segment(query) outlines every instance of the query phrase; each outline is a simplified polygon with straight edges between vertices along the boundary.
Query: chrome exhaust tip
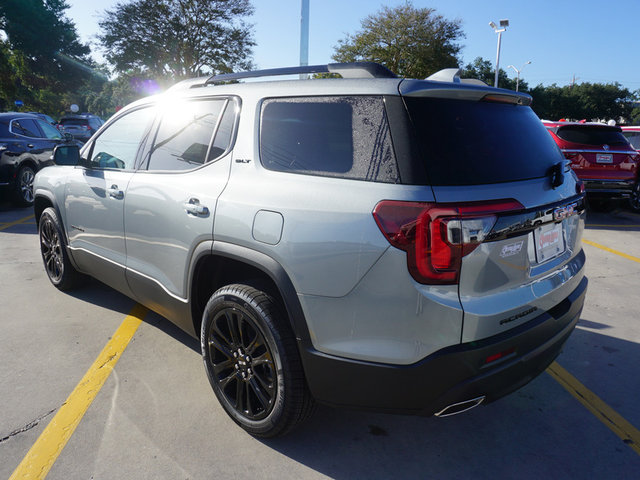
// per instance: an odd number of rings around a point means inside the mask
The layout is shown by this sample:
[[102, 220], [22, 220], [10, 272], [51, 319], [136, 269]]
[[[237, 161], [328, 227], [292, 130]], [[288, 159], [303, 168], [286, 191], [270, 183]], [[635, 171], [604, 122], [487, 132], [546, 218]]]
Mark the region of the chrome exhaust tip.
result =
[[445, 417], [454, 415], [462, 413], [476, 407], [481, 404], [484, 400], [486, 396], [481, 396], [476, 398], [452, 404], [446, 407], [442, 410], [434, 415], [438, 417]]

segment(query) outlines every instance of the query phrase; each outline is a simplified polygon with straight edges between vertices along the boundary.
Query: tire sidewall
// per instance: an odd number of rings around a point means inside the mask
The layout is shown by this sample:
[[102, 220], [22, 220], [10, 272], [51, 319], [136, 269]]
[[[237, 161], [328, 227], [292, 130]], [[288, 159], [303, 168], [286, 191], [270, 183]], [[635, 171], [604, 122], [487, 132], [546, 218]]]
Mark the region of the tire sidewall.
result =
[[30, 171], [34, 178], [37, 171], [29, 165], [24, 165], [19, 168], [18, 173], [16, 177], [15, 190], [15, 195], [17, 203], [23, 206], [28, 206], [33, 205], [33, 179], [32, 182], [32, 200], [25, 199], [22, 190], [22, 178], [26, 171]]
[[[244, 298], [236, 292], [231, 293], [227, 287], [218, 291], [210, 300], [205, 308], [201, 331], [201, 350], [206, 373], [215, 394], [224, 409], [234, 421], [250, 433], [258, 435], [264, 434], [276, 429], [281, 420], [284, 413], [284, 404], [288, 380], [282, 358], [282, 350], [275, 338], [271, 329], [274, 327], [269, 316], [264, 312], [249, 298]], [[209, 351], [207, 343], [208, 334], [211, 324], [217, 313], [228, 308], [234, 308], [241, 311], [250, 318], [253, 324], [261, 333], [270, 350], [274, 362], [277, 381], [276, 395], [272, 409], [265, 418], [258, 420], [251, 420], [240, 414], [228, 401], [226, 397], [219, 387], [215, 376], [209, 367]]]
[[[40, 253], [47, 276], [53, 285], [60, 289], [64, 289], [70, 281], [70, 275], [72, 275], [71, 266], [66, 250], [66, 244], [63, 231], [59, 222], [56, 211], [52, 207], [48, 207], [42, 212], [38, 226], [38, 234], [40, 245]], [[47, 270], [41, 244], [42, 240], [42, 229], [46, 221], [50, 221], [59, 238], [63, 262], [63, 271], [59, 280], [52, 278]]]

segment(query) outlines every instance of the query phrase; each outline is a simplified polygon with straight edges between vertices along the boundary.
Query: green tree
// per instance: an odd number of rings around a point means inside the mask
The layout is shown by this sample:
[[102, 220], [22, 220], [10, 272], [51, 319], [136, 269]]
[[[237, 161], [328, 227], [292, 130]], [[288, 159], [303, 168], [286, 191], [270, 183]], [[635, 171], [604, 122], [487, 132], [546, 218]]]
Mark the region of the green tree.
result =
[[539, 85], [532, 89], [530, 93], [534, 100], [532, 107], [541, 118], [555, 120], [563, 118], [577, 120], [615, 119], [616, 121], [620, 118], [629, 119], [633, 118], [634, 102], [635, 98], [634, 94], [617, 83], [606, 84], [596, 83], [582, 83], [577, 85], [560, 87], [554, 84], [547, 87]]
[[460, 19], [448, 20], [431, 8], [416, 8], [408, 1], [406, 4], [395, 8], [384, 7], [377, 13], [366, 17], [361, 23], [362, 30], [339, 41], [332, 58], [338, 62], [371, 61], [380, 63], [399, 75], [414, 78], [424, 78], [444, 68], [450, 68], [458, 65], [461, 46], [457, 42], [464, 37]]
[[119, 3], [111, 10], [107, 10], [99, 24], [103, 32], [98, 37], [106, 52], [106, 58], [118, 72], [137, 71], [148, 76], [161, 77], [171, 77], [175, 80], [212, 73], [230, 72], [236, 69], [247, 69], [251, 67], [250, 58], [253, 44], [252, 26], [245, 23], [244, 18], [254, 12], [249, 0], [134, 0], [129, 3]]
[[3, 0], [0, 4], [0, 30], [5, 34], [0, 36], [0, 108], [13, 108], [14, 99], [24, 101], [24, 109], [43, 111], [56, 116], [64, 110], [63, 97], [65, 92], [77, 89], [91, 81], [94, 75], [94, 64], [89, 57], [90, 48], [81, 43], [77, 35], [73, 22], [64, 16], [68, 6], [64, 0]]
[[[483, 59], [482, 57], [478, 57], [471, 63], [466, 65], [461, 71], [461, 78], [474, 78], [482, 81], [488, 85], [493, 86], [495, 78], [495, 66], [491, 61]], [[512, 90], [516, 90], [516, 79], [509, 78], [506, 71], [501, 68], [500, 67], [498, 77], [498, 84], [500, 88]], [[519, 86], [519, 91], [524, 92], [528, 92], [529, 88], [527, 83], [521, 76]]]

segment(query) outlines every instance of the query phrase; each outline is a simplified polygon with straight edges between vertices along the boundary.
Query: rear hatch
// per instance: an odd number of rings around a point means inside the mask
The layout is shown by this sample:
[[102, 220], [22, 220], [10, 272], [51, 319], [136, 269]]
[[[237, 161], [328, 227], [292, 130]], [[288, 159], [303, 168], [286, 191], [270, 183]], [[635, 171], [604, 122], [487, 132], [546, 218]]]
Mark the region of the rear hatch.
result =
[[404, 81], [400, 89], [416, 133], [416, 140], [436, 202], [424, 217], [429, 231], [427, 277], [419, 280], [423, 283], [457, 284], [464, 315], [462, 342], [469, 342], [502, 333], [555, 308], [576, 288], [582, 279], [584, 258], [580, 242], [584, 221], [584, 203], [581, 184], [571, 172], [555, 143], [530, 107], [531, 97], [513, 92], [480, 87], [462, 86], [449, 90], [427, 86], [432, 82]]
[[620, 128], [615, 126], [587, 124], [569, 124], [552, 129], [560, 141], [559, 144], [565, 157], [572, 162], [572, 167], [579, 177], [586, 180], [633, 180], [636, 176], [637, 162], [637, 153], [631, 146], [622, 133]]
[[88, 120], [84, 119], [61, 119], [60, 123], [63, 127], [65, 132], [67, 132], [74, 136], [79, 136], [83, 137], [90, 136], [91, 132]]

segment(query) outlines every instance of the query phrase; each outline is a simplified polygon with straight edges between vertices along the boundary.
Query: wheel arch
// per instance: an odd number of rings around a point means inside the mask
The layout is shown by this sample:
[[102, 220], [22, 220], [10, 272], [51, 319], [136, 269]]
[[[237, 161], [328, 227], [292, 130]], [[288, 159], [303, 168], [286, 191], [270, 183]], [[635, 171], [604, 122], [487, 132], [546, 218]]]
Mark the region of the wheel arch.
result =
[[191, 313], [195, 334], [199, 335], [204, 307], [212, 294], [222, 286], [234, 283], [245, 283], [265, 291], [280, 303], [287, 316], [294, 335], [298, 341], [308, 341], [309, 333], [300, 302], [292, 282], [285, 270], [277, 261], [267, 255], [248, 248], [224, 242], [213, 241], [209, 253], [199, 255], [192, 270], [190, 290], [191, 306]]

